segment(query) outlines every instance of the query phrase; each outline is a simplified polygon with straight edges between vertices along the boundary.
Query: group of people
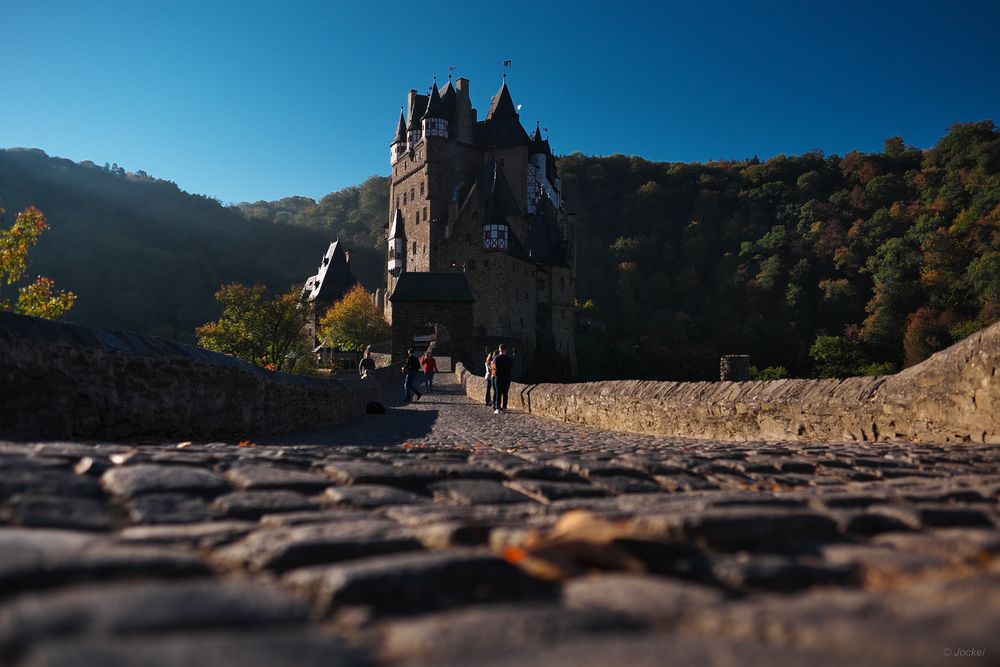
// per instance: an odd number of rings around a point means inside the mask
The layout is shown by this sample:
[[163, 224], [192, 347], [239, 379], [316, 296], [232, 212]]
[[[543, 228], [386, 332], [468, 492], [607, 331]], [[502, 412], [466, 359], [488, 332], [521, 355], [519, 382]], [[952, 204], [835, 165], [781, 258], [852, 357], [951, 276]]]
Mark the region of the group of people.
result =
[[487, 355], [485, 363], [486, 371], [485, 376], [486, 382], [485, 405], [490, 407], [492, 391], [492, 404], [495, 414], [505, 413], [507, 409], [508, 395], [512, 377], [513, 360], [507, 353], [507, 346], [502, 343], [496, 351], [492, 351]]
[[433, 382], [434, 376], [438, 371], [435, 359], [431, 356], [430, 351], [425, 352], [419, 359], [415, 356], [413, 349], [409, 349], [403, 370], [404, 378], [404, 396], [406, 401], [421, 400], [423, 393], [417, 388], [420, 373], [424, 375], [423, 387], [427, 393], [433, 393]]
[[[508, 395], [512, 379], [513, 359], [507, 353], [507, 345], [501, 344], [497, 350], [489, 352], [485, 361], [485, 378], [486, 382], [485, 405], [494, 407], [494, 414], [505, 413], [507, 409]], [[402, 370], [404, 377], [404, 395], [406, 402], [419, 401], [423, 395], [419, 388], [421, 373], [423, 376], [423, 389], [428, 393], [433, 393], [433, 377], [438, 371], [435, 359], [428, 351], [418, 358], [411, 347], [407, 353], [407, 358]], [[365, 379], [375, 368], [375, 363], [367, 351], [359, 366], [359, 374]]]

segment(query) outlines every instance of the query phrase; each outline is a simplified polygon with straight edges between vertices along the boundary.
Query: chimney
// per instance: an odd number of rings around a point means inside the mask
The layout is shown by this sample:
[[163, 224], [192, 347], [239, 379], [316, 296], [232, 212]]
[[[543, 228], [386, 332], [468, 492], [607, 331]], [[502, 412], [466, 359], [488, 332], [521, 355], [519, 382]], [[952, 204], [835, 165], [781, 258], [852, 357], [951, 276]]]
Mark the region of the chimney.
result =
[[408, 93], [408, 102], [407, 106], [408, 110], [408, 114], [407, 121], [409, 122], [412, 118], [414, 111], [414, 104], [417, 93], [416, 89], [411, 89]]
[[345, 260], [348, 265], [350, 265], [351, 257], [351, 251], [349, 250], [345, 250]]

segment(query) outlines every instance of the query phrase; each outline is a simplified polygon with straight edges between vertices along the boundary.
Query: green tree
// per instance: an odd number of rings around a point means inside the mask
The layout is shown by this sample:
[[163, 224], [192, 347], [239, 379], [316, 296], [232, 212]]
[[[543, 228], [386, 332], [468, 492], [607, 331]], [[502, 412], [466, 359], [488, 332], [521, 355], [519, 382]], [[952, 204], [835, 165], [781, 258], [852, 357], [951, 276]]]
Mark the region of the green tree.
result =
[[326, 345], [343, 351], [361, 351], [374, 342], [386, 339], [390, 334], [389, 326], [382, 317], [368, 292], [360, 285], [356, 285], [340, 300], [333, 305], [322, 318], [320, 322], [319, 338]]
[[306, 310], [299, 301], [299, 294], [297, 288], [276, 297], [270, 297], [263, 285], [251, 287], [237, 283], [222, 285], [214, 297], [225, 306], [220, 320], [207, 323], [196, 329], [199, 344], [207, 349], [235, 356], [255, 364], [273, 369], [281, 368], [291, 354], [301, 355], [307, 351], [302, 333], [305, 323]]
[[858, 375], [865, 359], [857, 342], [842, 336], [836, 336], [818, 335], [809, 351], [810, 356], [814, 361], [814, 373], [816, 377], [825, 378], [840, 378]]
[[0, 229], [0, 310], [52, 319], [62, 318], [73, 306], [76, 298], [72, 292], [55, 290], [54, 281], [39, 275], [35, 281], [20, 287], [17, 300], [12, 303], [2, 295], [2, 285], [13, 285], [23, 279], [29, 264], [28, 253], [48, 226], [44, 216], [37, 208], [29, 207], [20, 213], [10, 229]]

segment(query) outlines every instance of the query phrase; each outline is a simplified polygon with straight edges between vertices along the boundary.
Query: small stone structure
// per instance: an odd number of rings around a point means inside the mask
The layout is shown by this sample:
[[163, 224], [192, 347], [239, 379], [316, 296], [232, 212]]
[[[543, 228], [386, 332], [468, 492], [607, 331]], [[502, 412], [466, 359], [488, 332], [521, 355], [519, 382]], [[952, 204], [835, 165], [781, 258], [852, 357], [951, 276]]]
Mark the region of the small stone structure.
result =
[[0, 312], [0, 436], [8, 438], [89, 438], [112, 439], [149, 435], [201, 438], [233, 436], [242, 438], [314, 428], [321, 425], [343, 423], [364, 414], [367, 402], [381, 399], [381, 379], [398, 373], [396, 367], [379, 370], [374, 380], [319, 378], [267, 371], [239, 359], [163, 339], [131, 333], [107, 331]]
[[[971, 442], [1000, 443], [1000, 322], [893, 376], [819, 380], [799, 379], [747, 382], [691, 382], [617, 381], [565, 384], [511, 385], [509, 407], [556, 419], [616, 430], [731, 441], [757, 440]], [[482, 401], [484, 389], [482, 378], [457, 365], [455, 373], [469, 395]]]
[[751, 379], [750, 374], [750, 361], [748, 355], [726, 355], [720, 358], [720, 381], [747, 381]]

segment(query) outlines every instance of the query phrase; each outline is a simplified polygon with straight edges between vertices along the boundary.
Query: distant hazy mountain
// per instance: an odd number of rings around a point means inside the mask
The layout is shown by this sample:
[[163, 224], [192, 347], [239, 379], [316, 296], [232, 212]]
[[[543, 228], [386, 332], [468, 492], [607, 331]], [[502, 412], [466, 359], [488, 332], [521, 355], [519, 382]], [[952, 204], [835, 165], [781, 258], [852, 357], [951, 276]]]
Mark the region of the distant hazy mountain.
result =
[[[52, 157], [37, 149], [0, 149], [0, 208], [6, 209], [4, 220], [8, 226], [19, 211], [32, 204], [43, 211], [51, 226], [31, 255], [30, 272], [55, 278], [58, 287], [75, 291], [79, 300], [67, 320], [89, 325], [138, 331], [193, 342], [193, 328], [218, 316], [220, 308], [212, 295], [223, 282], [263, 283], [278, 291], [301, 283], [315, 271], [331, 237], [327, 232], [247, 219], [237, 209], [223, 207], [217, 200], [181, 191], [174, 183], [145, 175]], [[358, 274], [366, 282], [380, 280], [379, 256], [370, 250], [354, 254], [369, 269]]]

